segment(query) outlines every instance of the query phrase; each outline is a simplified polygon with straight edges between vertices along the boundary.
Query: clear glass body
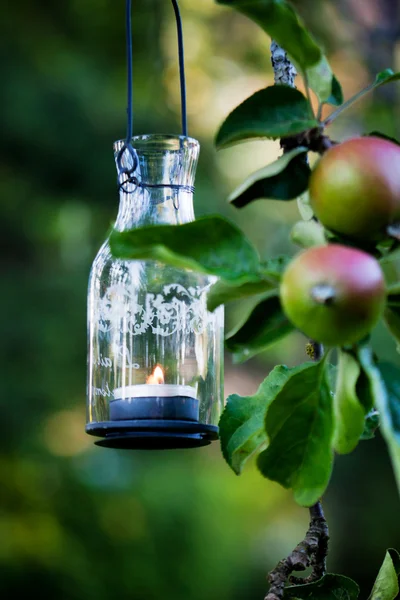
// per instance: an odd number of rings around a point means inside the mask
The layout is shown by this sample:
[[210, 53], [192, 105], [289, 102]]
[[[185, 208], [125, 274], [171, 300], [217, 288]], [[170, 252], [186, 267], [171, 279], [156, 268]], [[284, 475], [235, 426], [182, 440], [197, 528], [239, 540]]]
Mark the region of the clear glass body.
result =
[[[94, 260], [89, 281], [88, 308], [88, 382], [87, 419], [89, 424], [106, 423], [108, 429], [136, 428], [152, 420], [188, 422], [216, 426], [223, 406], [223, 307], [210, 314], [206, 307], [208, 289], [217, 279], [196, 272], [174, 268], [157, 262], [114, 259], [107, 239]], [[120, 205], [115, 228], [122, 231], [153, 224], [182, 224], [194, 220], [192, 189], [199, 150], [199, 143], [191, 138], [155, 135], [133, 137], [132, 144], [136, 151], [139, 163], [134, 175], [142, 185], [126, 182], [120, 190]], [[122, 167], [129, 167], [133, 158], [126, 150], [122, 157]], [[114, 144], [115, 158], [123, 146], [123, 140]]]

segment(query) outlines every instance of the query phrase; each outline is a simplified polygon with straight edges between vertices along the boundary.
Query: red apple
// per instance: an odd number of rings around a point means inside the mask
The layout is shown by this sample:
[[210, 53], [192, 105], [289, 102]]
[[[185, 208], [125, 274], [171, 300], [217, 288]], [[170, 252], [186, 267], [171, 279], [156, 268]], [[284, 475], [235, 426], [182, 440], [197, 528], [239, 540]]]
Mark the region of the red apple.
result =
[[350, 345], [358, 341], [370, 332], [382, 314], [385, 304], [385, 284], [381, 267], [375, 258], [360, 250], [340, 245], [331, 244], [323, 246], [311, 248], [297, 255], [288, 266], [281, 281], [280, 295], [284, 312], [296, 327], [313, 340], [331, 346], [341, 346]]
[[348, 140], [331, 148], [324, 154], [316, 165], [311, 175], [309, 188], [311, 204], [316, 216], [327, 229], [358, 240], [377, 241], [385, 237], [387, 226], [400, 219], [400, 146], [390, 141], [375, 137], [363, 137]]

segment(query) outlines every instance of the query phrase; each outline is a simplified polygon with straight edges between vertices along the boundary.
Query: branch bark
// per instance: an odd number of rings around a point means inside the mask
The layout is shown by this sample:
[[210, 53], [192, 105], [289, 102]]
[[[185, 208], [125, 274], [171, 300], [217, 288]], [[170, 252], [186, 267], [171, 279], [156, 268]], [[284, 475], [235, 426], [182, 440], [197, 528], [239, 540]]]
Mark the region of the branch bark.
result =
[[276, 85], [283, 84], [295, 87], [295, 79], [297, 72], [294, 66], [290, 61], [285, 50], [272, 40], [270, 48], [271, 54], [271, 61], [274, 73], [274, 81]]
[[[320, 127], [307, 131], [295, 136], [292, 136], [282, 139], [280, 143], [284, 152], [287, 152], [299, 146], [305, 146], [317, 153], [322, 154], [335, 144], [328, 136], [324, 135]], [[291, 87], [295, 87], [295, 79], [297, 75], [296, 69], [289, 59], [285, 50], [272, 40], [270, 48], [272, 65], [274, 74], [274, 81], [275, 85], [287, 85]]]
[[[268, 576], [270, 588], [264, 600], [283, 600], [286, 583], [297, 584], [304, 584], [320, 579], [326, 572], [326, 561], [328, 550], [329, 532], [321, 502], [320, 501], [309, 508], [310, 522], [308, 530], [304, 538], [287, 557], [281, 560]], [[296, 70], [288, 58], [287, 54], [276, 42], [272, 41], [271, 46], [271, 60], [274, 71], [275, 85], [285, 84], [295, 88]], [[306, 346], [306, 352], [311, 359], [317, 361], [321, 359], [324, 351], [322, 345], [310, 339]], [[300, 578], [293, 576], [294, 572], [303, 571], [310, 567], [312, 569], [311, 574], [305, 578]], [[285, 141], [281, 145], [284, 151], [288, 149]], [[290, 142], [299, 146], [294, 139]]]
[[[310, 514], [310, 525], [305, 537], [285, 559], [281, 560], [275, 568], [268, 574], [268, 580], [270, 584], [270, 589], [264, 600], [282, 600], [284, 596], [284, 590], [287, 583], [296, 584], [305, 584], [319, 579], [326, 573], [326, 560], [328, 548], [329, 534], [328, 528], [321, 502], [319, 502], [309, 508]], [[292, 577], [292, 573], [306, 570], [308, 567], [312, 567], [312, 572], [308, 577], [304, 578]]]

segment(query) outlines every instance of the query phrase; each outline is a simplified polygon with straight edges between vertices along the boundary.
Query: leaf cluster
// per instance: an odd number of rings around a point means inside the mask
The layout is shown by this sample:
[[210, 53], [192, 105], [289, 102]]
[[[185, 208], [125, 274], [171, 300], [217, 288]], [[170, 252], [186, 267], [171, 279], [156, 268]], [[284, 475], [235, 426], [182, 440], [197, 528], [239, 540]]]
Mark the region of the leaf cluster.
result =
[[[220, 423], [221, 444], [225, 458], [237, 474], [251, 455], [258, 454], [257, 463], [263, 475], [292, 490], [299, 504], [309, 505], [317, 501], [326, 488], [332, 468], [334, 453], [352, 452], [359, 440], [373, 437], [378, 411], [381, 426], [389, 446], [397, 479], [400, 486], [400, 452], [399, 421], [393, 407], [400, 406], [398, 391], [393, 384], [395, 373], [386, 369], [382, 374], [374, 362], [368, 343], [352, 348], [337, 348], [337, 369], [333, 370], [325, 358], [316, 364], [306, 363], [292, 369], [280, 366], [271, 372], [253, 397], [241, 398], [235, 395], [230, 397]], [[351, 243], [326, 230], [313, 217], [306, 197], [310, 172], [307, 155], [310, 151], [325, 151], [330, 142], [324, 132], [325, 127], [359, 97], [380, 85], [399, 79], [390, 69], [378, 74], [374, 82], [344, 104], [340, 85], [322, 51], [292, 7], [284, 0], [219, 0], [253, 20], [285, 48], [303, 77], [307, 94], [285, 85], [271, 86], [257, 92], [233, 110], [222, 125], [216, 137], [216, 143], [219, 148], [254, 138], [281, 138], [285, 144], [285, 153], [273, 163], [252, 174], [229, 198], [235, 207], [240, 208], [259, 198], [287, 201], [297, 199], [302, 219], [292, 230], [292, 240], [304, 248], [331, 242]], [[243, 362], [294, 331], [294, 327], [283, 312], [279, 295], [280, 279], [289, 259], [281, 256], [263, 261], [251, 243], [235, 225], [219, 216], [208, 216], [180, 226], [150, 226], [123, 232], [111, 231], [110, 242], [113, 254], [119, 258], [153, 260], [214, 275], [219, 278], [207, 298], [209, 311], [231, 301], [252, 297], [255, 303], [250, 313], [227, 335], [226, 346], [232, 353], [235, 362]], [[393, 336], [400, 341], [400, 288], [397, 281], [389, 285], [385, 321]], [[385, 262], [395, 255], [399, 241], [391, 238], [382, 243], [364, 248]], [[337, 109], [324, 121], [320, 120], [324, 104], [335, 105]], [[315, 115], [311, 101], [311, 92], [318, 99], [318, 109]]]
[[[250, 458], [255, 457], [258, 468], [263, 476], [292, 490], [296, 501], [302, 506], [311, 506], [319, 500], [328, 485], [336, 453], [346, 454], [354, 450], [360, 440], [371, 439], [379, 425], [387, 443], [397, 482], [400, 489], [400, 369], [390, 364], [378, 364], [366, 339], [354, 346], [336, 349], [337, 365], [329, 364], [330, 351], [320, 360], [289, 368], [283, 365], [276, 366], [263, 381], [255, 395], [244, 397], [234, 394], [229, 397], [220, 420], [221, 448], [226, 461], [236, 474], [240, 474]], [[352, 245], [352, 241], [327, 230], [314, 219], [307, 192], [311, 172], [308, 160], [308, 152], [323, 153], [333, 144], [325, 134], [326, 127], [347, 108], [364, 95], [377, 87], [400, 79], [400, 74], [388, 69], [378, 74], [370, 85], [344, 103], [340, 84], [323, 52], [287, 0], [217, 0], [221, 4], [230, 6], [255, 22], [272, 38], [285, 49], [303, 78], [306, 94], [286, 85], [266, 87], [245, 100], [229, 114], [216, 135], [216, 147], [222, 148], [256, 138], [281, 139], [284, 152], [276, 161], [251, 174], [231, 195], [229, 201], [239, 209], [258, 199], [285, 201], [297, 200], [301, 218], [292, 230], [291, 239], [302, 248], [334, 242]], [[261, 352], [295, 330], [282, 310], [279, 294], [280, 279], [290, 259], [283, 256], [262, 260], [253, 245], [233, 223], [219, 216], [208, 216], [180, 226], [150, 226], [123, 232], [111, 231], [110, 242], [112, 253], [118, 258], [160, 261], [178, 267], [211, 274], [219, 277], [207, 297], [208, 310], [212, 311], [222, 304], [251, 297], [256, 302], [250, 312], [227, 336], [226, 345], [235, 362], [242, 362]], [[285, 598], [343, 599], [356, 600], [359, 594], [358, 585], [343, 576], [328, 574], [315, 583], [286, 587]], [[371, 600], [393, 600], [398, 592], [399, 555], [393, 550], [389, 550], [370, 596]], [[400, 345], [400, 284], [389, 280], [385, 321], [394, 338]], [[356, 245], [381, 260], [383, 267], [397, 255], [400, 239], [400, 232], [395, 228], [387, 240], [378, 244]], [[320, 118], [325, 104], [336, 107], [326, 119]], [[316, 98], [317, 110], [313, 109], [312, 94]]]
[[[342, 575], [328, 573], [317, 581], [302, 585], [294, 585], [286, 587], [284, 594], [284, 600], [305, 600], [309, 599], [316, 600], [358, 600], [360, 592], [358, 585], [351, 579]], [[388, 549], [368, 600], [394, 600], [397, 598], [399, 591], [398, 577], [400, 573], [400, 555], [395, 549]]]

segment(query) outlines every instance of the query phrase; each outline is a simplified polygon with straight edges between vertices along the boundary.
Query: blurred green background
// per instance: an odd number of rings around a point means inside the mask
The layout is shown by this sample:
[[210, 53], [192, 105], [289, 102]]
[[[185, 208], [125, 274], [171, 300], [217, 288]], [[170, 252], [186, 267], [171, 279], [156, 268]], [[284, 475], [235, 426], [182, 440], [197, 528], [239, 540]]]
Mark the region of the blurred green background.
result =
[[[2, 87], [0, 183], [3, 233], [1, 313], [2, 317], [0, 479], [0, 595], [35, 594], [45, 599], [226, 600], [262, 599], [266, 590], [265, 573], [299, 541], [308, 525], [307, 511], [296, 506], [289, 492], [260, 478], [253, 465], [238, 479], [224, 463], [217, 443], [205, 449], [156, 453], [99, 449], [85, 432], [86, 320], [86, 288], [90, 265], [117, 211], [118, 201], [111, 143], [125, 135], [125, 53], [123, 0], [68, 0], [53, 2], [21, 0], [4, 7], [0, 24], [1, 82]], [[207, 0], [181, 0], [185, 34], [190, 134], [202, 144], [195, 199], [196, 215], [219, 212], [239, 223], [265, 256], [296, 251], [287, 240], [291, 224], [298, 218], [296, 204], [260, 201], [239, 212], [227, 206], [226, 196], [242, 178], [278, 155], [278, 143], [251, 143], [216, 153], [212, 141], [219, 123], [236, 104], [272, 81], [268, 38], [250, 21]], [[384, 444], [379, 437], [337, 461], [325, 502], [332, 537], [329, 570], [342, 572], [359, 580], [365, 598], [387, 547], [400, 547], [399, 500]], [[296, 5], [327, 51], [347, 97], [371, 80], [377, 70], [400, 67], [399, 7], [391, 0], [297, 1]], [[133, 5], [135, 133], [179, 133], [179, 97], [174, 16], [168, 0], [136, 0]], [[332, 134], [336, 139], [377, 129], [394, 136], [400, 134], [399, 86], [387, 86], [357, 105], [341, 119]], [[292, 365], [304, 360], [304, 339], [294, 335], [245, 365], [235, 366], [226, 357], [225, 393], [251, 394], [276, 363]], [[393, 343], [382, 327], [374, 333], [375, 349], [382, 358], [400, 362]], [[227, 310], [227, 330], [243, 315], [243, 304]]]

